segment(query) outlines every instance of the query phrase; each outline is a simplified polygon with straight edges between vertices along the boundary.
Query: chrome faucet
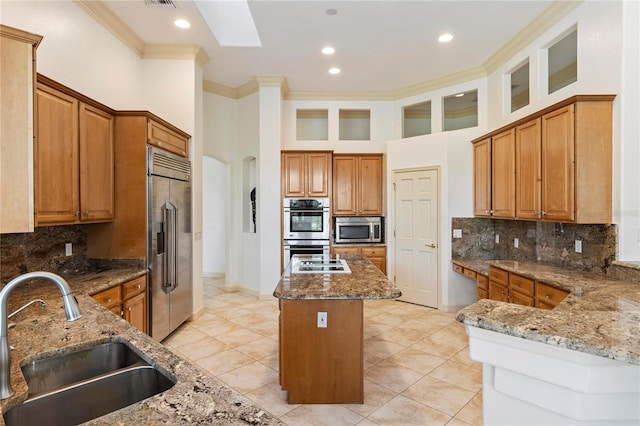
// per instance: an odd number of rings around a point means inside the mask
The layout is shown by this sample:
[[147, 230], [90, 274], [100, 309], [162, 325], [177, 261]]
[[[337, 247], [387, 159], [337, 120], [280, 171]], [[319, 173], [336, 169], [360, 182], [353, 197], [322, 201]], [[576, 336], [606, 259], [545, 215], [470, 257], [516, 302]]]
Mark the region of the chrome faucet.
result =
[[40, 278], [47, 279], [56, 284], [62, 294], [65, 308], [66, 317], [68, 321], [74, 321], [81, 317], [80, 310], [76, 299], [72, 294], [68, 283], [61, 277], [52, 273], [39, 271], [24, 274], [8, 282], [0, 292], [0, 399], [4, 399], [10, 396], [14, 393], [10, 381], [10, 366], [11, 362], [10, 349], [7, 337], [8, 332], [7, 303], [9, 295], [13, 289], [23, 282], [33, 279]]

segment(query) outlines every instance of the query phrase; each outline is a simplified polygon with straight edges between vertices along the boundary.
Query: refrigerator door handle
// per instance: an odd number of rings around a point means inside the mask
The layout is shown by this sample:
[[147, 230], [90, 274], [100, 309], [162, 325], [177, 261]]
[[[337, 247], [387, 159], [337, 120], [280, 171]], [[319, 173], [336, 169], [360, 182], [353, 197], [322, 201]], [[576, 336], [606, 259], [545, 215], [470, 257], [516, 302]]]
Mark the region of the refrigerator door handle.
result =
[[171, 202], [166, 202], [163, 207], [163, 219], [165, 223], [166, 230], [165, 234], [165, 246], [166, 254], [164, 258], [165, 263], [163, 277], [163, 285], [165, 292], [169, 293], [170, 292], [177, 287], [177, 266], [176, 262], [177, 258], [177, 209]]

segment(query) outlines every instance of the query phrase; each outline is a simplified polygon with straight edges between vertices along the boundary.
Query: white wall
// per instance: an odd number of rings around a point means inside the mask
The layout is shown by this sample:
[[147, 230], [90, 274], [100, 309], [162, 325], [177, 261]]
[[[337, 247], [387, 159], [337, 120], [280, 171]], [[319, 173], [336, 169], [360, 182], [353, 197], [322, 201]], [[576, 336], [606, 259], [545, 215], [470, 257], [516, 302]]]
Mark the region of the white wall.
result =
[[44, 37], [37, 51], [37, 71], [114, 109], [142, 109], [143, 73], [143, 65], [139, 56], [124, 45], [71, 1], [1, 1], [0, 6], [0, 19], [3, 24], [38, 34]]
[[229, 203], [229, 175], [228, 166], [221, 162], [205, 155], [203, 161], [203, 263], [203, 276], [221, 276], [225, 274], [226, 261], [227, 221], [227, 214]]
[[192, 60], [143, 60], [84, 12], [73, 1], [50, 1], [38, 2], [22, 1], [10, 2], [2, 1], [0, 5], [0, 16], [4, 24], [45, 36], [37, 51], [37, 71], [114, 109], [131, 110], [148, 110], [191, 134], [192, 190], [194, 195], [192, 203], [193, 259], [194, 313], [202, 307], [202, 285], [201, 281], [202, 261], [201, 233], [202, 227], [201, 203], [202, 121], [202, 69]]

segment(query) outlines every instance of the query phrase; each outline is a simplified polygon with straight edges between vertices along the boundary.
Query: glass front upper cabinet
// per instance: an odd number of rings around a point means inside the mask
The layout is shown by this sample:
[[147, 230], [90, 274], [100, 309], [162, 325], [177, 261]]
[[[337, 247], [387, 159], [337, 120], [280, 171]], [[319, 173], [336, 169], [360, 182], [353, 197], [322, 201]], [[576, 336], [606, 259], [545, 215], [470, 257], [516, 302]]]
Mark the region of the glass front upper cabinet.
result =
[[455, 94], [443, 98], [443, 105], [444, 119], [443, 127], [444, 131], [449, 131], [472, 127], [477, 127], [478, 121], [477, 90], [472, 90]]
[[548, 48], [548, 93], [550, 94], [568, 85], [577, 81], [577, 29], [573, 31]]
[[417, 136], [431, 134], [431, 101], [427, 101], [421, 103], [403, 107], [403, 138], [407, 138]]

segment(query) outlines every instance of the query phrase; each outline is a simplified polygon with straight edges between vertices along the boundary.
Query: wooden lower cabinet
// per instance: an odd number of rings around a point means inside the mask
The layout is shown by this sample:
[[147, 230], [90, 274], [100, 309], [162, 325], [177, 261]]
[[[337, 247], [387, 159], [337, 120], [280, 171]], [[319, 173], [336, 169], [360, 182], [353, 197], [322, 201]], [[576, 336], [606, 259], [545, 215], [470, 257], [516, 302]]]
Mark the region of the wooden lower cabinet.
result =
[[92, 295], [94, 299], [117, 315], [118, 315], [143, 332], [147, 333], [147, 316], [146, 275], [144, 275], [134, 279]]
[[483, 299], [489, 298], [488, 288], [489, 282], [489, 281], [488, 277], [480, 274], [477, 274], [476, 278], [477, 290], [477, 296], [478, 300]]
[[552, 309], [563, 300], [570, 292], [550, 286], [541, 282], [536, 282], [536, 289], [535, 306], [544, 309]]
[[508, 291], [507, 287], [494, 281], [489, 280], [489, 289], [488, 293], [489, 299], [494, 300], [505, 302], [509, 302]]
[[[363, 353], [363, 303], [362, 299], [340, 300], [294, 300], [280, 299], [280, 327], [279, 331], [280, 343], [280, 387], [287, 392], [287, 403], [294, 404], [322, 403], [361, 404], [364, 398]], [[324, 312], [327, 316], [326, 328], [318, 327], [318, 312]]]
[[353, 254], [362, 255], [366, 257], [386, 275], [386, 246], [349, 246], [345, 247], [335, 246], [331, 246], [331, 254]]

